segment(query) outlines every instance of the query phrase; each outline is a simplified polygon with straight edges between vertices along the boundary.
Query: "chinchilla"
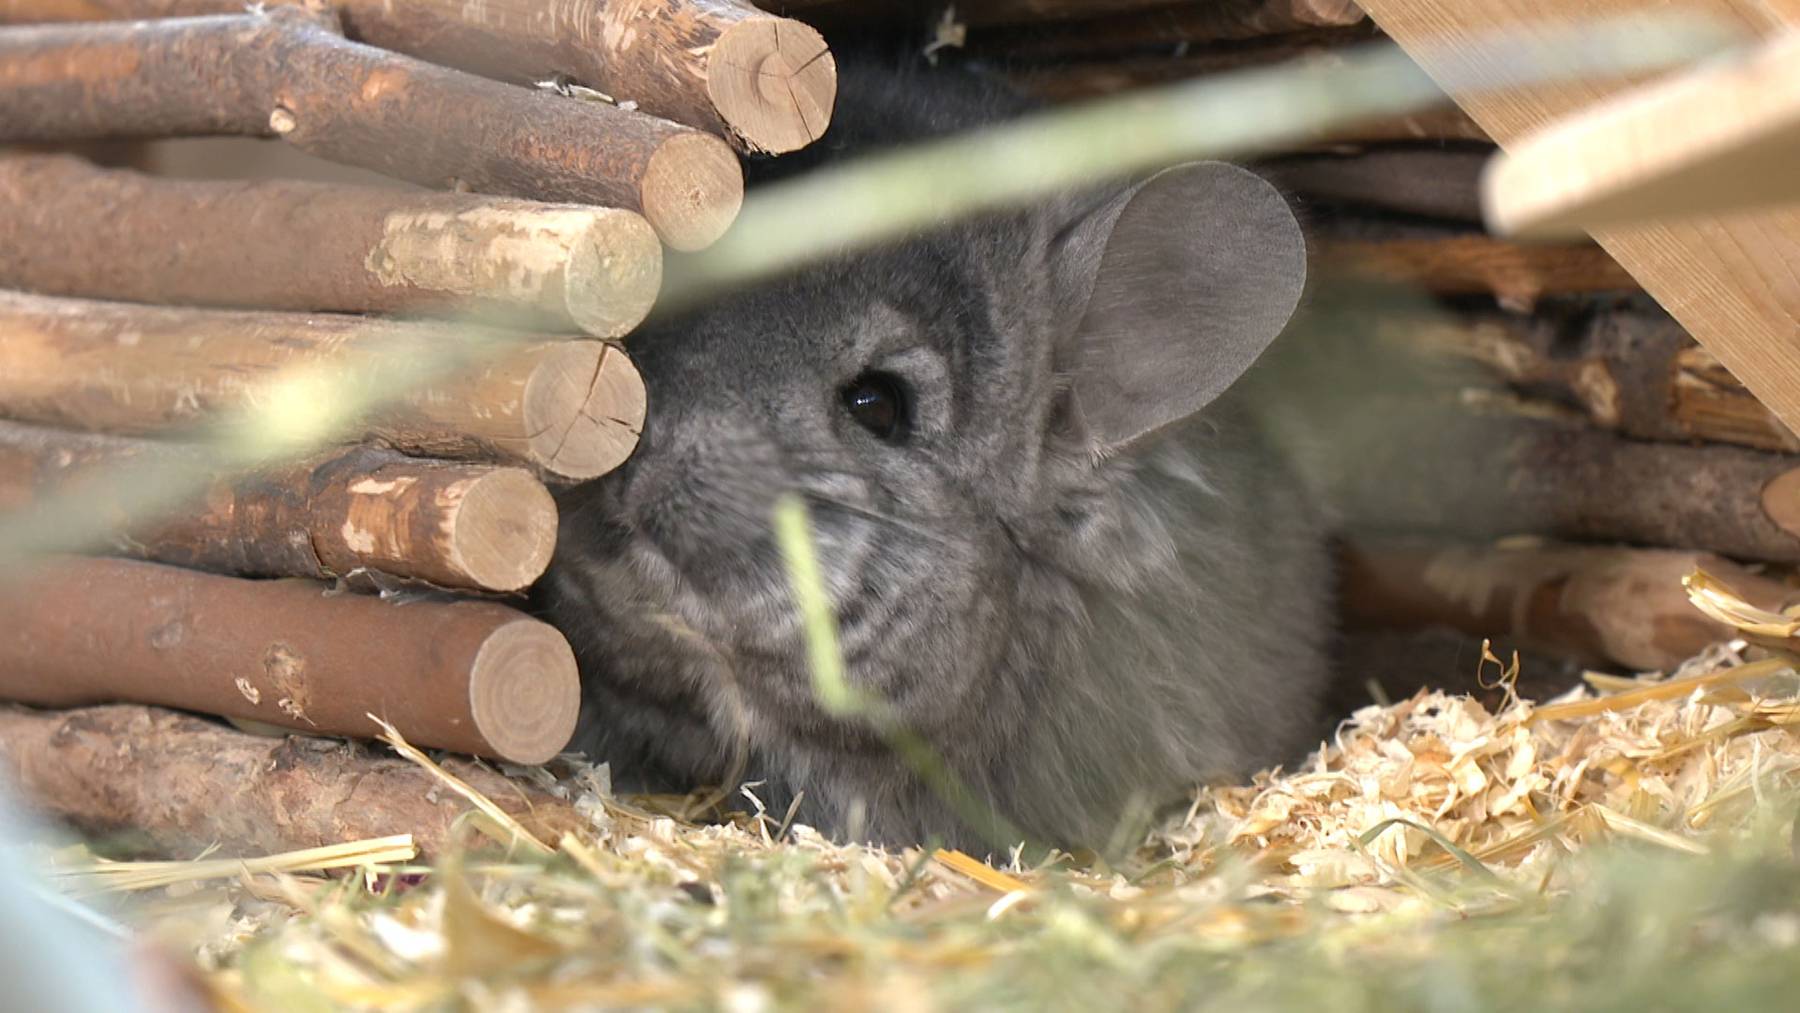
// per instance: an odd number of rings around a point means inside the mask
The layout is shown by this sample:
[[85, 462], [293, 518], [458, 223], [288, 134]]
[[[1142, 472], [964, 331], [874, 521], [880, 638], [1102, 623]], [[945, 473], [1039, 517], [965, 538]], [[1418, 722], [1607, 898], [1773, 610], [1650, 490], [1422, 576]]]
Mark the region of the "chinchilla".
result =
[[[566, 493], [556, 562], [539, 592], [545, 613], [569, 635], [583, 666], [584, 714], [574, 747], [609, 763], [621, 788], [664, 791], [761, 781], [758, 796], [778, 813], [798, 797], [797, 819], [831, 834], [894, 843], [990, 844], [1001, 827], [1053, 845], [1103, 847], [1129, 818], [1204, 783], [1296, 758], [1312, 743], [1325, 681], [1330, 572], [1320, 522], [1254, 422], [1239, 378], [1287, 325], [1305, 286], [1305, 240], [1286, 202], [1270, 184], [1235, 165], [1198, 163], [945, 228], [748, 289], [644, 329], [628, 342], [649, 394], [649, 414], [637, 453], [621, 470]], [[777, 160], [785, 171], [982, 121], [1014, 108], [985, 87], [846, 68], [833, 127], [815, 150]], [[816, 699], [799, 618], [770, 517], [784, 492], [807, 504], [850, 683], [886, 703], [885, 711], [985, 815], [977, 816], [894, 748], [894, 731], [860, 715], [835, 716]]]

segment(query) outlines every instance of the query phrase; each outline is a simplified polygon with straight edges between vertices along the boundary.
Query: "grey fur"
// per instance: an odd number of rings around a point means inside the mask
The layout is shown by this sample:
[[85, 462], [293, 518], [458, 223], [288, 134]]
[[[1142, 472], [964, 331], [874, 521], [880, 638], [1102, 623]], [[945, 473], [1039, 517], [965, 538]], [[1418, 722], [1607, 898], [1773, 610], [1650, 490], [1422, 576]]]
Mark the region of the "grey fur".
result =
[[[651, 400], [643, 443], [623, 470], [565, 495], [563, 534], [542, 601], [582, 658], [586, 707], [576, 745], [611, 764], [620, 785], [668, 790], [753, 778], [776, 807], [803, 792], [802, 822], [891, 843], [981, 844], [991, 827], [967, 825], [861, 721], [833, 719], [813, 700], [799, 628], [768, 520], [778, 494], [797, 490], [809, 503], [852, 681], [884, 698], [978, 798], [1037, 840], [1103, 846], [1133, 805], [1178, 799], [1189, 786], [1294, 758], [1310, 742], [1326, 672], [1328, 570], [1318, 521], [1249, 421], [1242, 384], [1197, 410], [1245, 368], [1291, 313], [1300, 282], [1290, 276], [1246, 292], [1242, 271], [1184, 304], [1210, 312], [1178, 320], [1159, 293], [1157, 319], [1109, 318], [1103, 355], [1078, 323], [1101, 297], [1129, 305], [1125, 284], [1168, 285], [1169, 275], [1099, 268], [1117, 249], [1124, 193], [1073, 196], [1024, 213], [996, 216], [744, 292], [631, 339]], [[918, 392], [916, 431], [902, 446], [887, 446], [857, 427], [839, 405], [840, 387], [871, 367], [900, 373]], [[907, 115], [890, 82], [863, 105], [848, 78], [836, 120], [889, 123], [888, 137], [958, 125], [941, 95]], [[1293, 268], [1296, 242], [1272, 216], [1261, 239], [1232, 224], [1214, 235], [1233, 258]], [[1126, 368], [1159, 347], [1164, 370]], [[1240, 187], [1239, 177], [1213, 169], [1198, 177]]]

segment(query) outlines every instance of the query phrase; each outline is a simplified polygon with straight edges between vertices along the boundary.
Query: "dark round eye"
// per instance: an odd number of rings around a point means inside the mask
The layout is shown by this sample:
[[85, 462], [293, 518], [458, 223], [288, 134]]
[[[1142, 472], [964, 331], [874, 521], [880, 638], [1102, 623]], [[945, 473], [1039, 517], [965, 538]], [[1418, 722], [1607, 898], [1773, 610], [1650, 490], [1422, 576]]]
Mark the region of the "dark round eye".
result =
[[905, 436], [909, 423], [908, 391], [904, 382], [892, 374], [883, 372], [864, 373], [844, 387], [841, 394], [844, 406], [854, 421], [879, 439], [893, 443]]

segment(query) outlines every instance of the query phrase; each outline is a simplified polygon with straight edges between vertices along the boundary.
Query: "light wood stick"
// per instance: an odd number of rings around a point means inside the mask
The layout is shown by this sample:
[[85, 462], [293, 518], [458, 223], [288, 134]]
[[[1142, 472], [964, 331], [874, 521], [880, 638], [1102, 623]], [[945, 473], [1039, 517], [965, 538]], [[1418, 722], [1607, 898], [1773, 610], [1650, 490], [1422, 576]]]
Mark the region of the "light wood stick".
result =
[[627, 210], [448, 194], [401, 193], [379, 189], [281, 181], [242, 183], [166, 180], [128, 171], [104, 170], [72, 157], [0, 156], [0, 286], [51, 294], [165, 303], [362, 312], [440, 312], [492, 316], [511, 326], [582, 330], [605, 338], [625, 335], [647, 315], [660, 286], [662, 249], [642, 217]]
[[643, 382], [621, 349], [597, 341], [522, 341], [482, 335], [478, 346], [468, 329], [448, 325], [342, 316], [167, 308], [0, 292], [0, 413], [18, 420], [123, 435], [150, 435], [222, 420], [264, 396], [284, 368], [306, 365], [332, 370], [348, 386], [410, 362], [478, 353], [482, 358], [372, 408], [343, 438], [350, 442], [372, 441], [416, 454], [525, 463], [552, 477], [580, 480], [600, 475], [622, 463], [635, 447], [646, 410]]
[[1700, 214], [1722, 214], [1800, 201], [1800, 70], [1800, 25], [1796, 25], [1732, 62], [1710, 65], [1627, 91], [1516, 138], [1486, 178], [1483, 194], [1491, 227], [1499, 233], [1539, 237], [1582, 235], [1586, 229], [1674, 221]]
[[640, 211], [666, 243], [681, 250], [705, 247], [726, 230], [742, 203], [742, 174], [730, 147], [708, 134], [610, 105], [509, 86], [345, 40], [331, 17], [291, 6], [243, 14], [93, 25], [51, 25], [0, 30], [0, 142], [210, 134], [275, 135], [309, 153], [421, 184], [548, 200], [610, 205]]
[[[343, 741], [297, 736], [278, 738], [247, 734], [192, 715], [137, 705], [107, 705], [58, 712], [0, 705], [0, 773], [30, 806], [90, 834], [106, 854], [145, 857], [190, 857], [200, 849], [217, 846], [224, 856], [256, 856], [408, 833], [426, 857], [441, 854], [458, 839], [454, 824], [473, 807], [416, 764]], [[569, 804], [519, 779], [507, 778], [472, 762], [452, 760], [445, 766], [540, 837], [550, 840], [589, 824]]]
[[[455, 3], [448, 0], [330, 0], [351, 38], [382, 48], [524, 85], [560, 75], [655, 116], [716, 133], [747, 151], [787, 152], [816, 140], [829, 124], [838, 85], [834, 60], [820, 34], [806, 23], [776, 16], [737, 0], [584, 0], [552, 6], [516, 0]], [[237, 13], [243, 6], [235, 0], [88, 0], [78, 5], [59, 0], [5, 0], [0, 5], [0, 22], [124, 19]]]
[[523, 763], [544, 763], [566, 747], [575, 728], [580, 695], [574, 653], [555, 628], [493, 602], [396, 601], [374, 596], [336, 593], [316, 582], [243, 580], [136, 561], [59, 557], [38, 563], [0, 586], [0, 607], [10, 619], [0, 634], [0, 699], [50, 708], [128, 701], [184, 708], [314, 733], [366, 736], [380, 732], [368, 715], [384, 718], [412, 743]]
[[[121, 528], [108, 542], [113, 554], [244, 576], [340, 577], [369, 571], [451, 587], [503, 592], [519, 591], [540, 576], [552, 557], [558, 516], [554, 500], [542, 484], [523, 470], [418, 459], [375, 448], [357, 448], [244, 474], [220, 477], [186, 509], [144, 523], [119, 512]], [[27, 508], [53, 494], [103, 494], [106, 488], [90, 479], [127, 462], [206, 472], [204, 449], [158, 442], [62, 431], [0, 421], [0, 510]]]
[[1724, 577], [1735, 589], [1770, 607], [1780, 607], [1800, 595], [1776, 581], [1761, 577], [1716, 556], [1691, 552], [1593, 547], [1548, 543], [1521, 545], [1466, 545], [1402, 539], [1363, 539], [1350, 543], [1343, 554], [1343, 599], [1346, 623], [1361, 628], [1443, 626], [1475, 636], [1516, 638], [1524, 647], [1571, 655], [1590, 665], [1620, 665], [1636, 671], [1671, 670], [1708, 646], [1735, 636], [1734, 630], [1705, 616], [1690, 604], [1680, 579], [1698, 567]]

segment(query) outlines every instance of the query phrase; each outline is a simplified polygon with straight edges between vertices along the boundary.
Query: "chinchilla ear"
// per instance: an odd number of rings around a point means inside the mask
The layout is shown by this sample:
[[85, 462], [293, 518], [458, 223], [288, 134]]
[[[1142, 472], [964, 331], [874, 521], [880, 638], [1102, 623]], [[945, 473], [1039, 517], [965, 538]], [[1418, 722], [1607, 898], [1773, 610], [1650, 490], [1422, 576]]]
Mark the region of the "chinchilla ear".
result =
[[1220, 162], [1199, 162], [1168, 168], [1086, 215], [1062, 236], [1053, 255], [1063, 293], [1082, 302], [1069, 308], [1082, 320], [1061, 363], [1069, 376], [1075, 419], [1100, 453], [1111, 452], [1203, 408], [1238, 379], [1287, 325], [1303, 292], [1307, 264], [1304, 237], [1287, 202], [1271, 183], [1240, 167]]

